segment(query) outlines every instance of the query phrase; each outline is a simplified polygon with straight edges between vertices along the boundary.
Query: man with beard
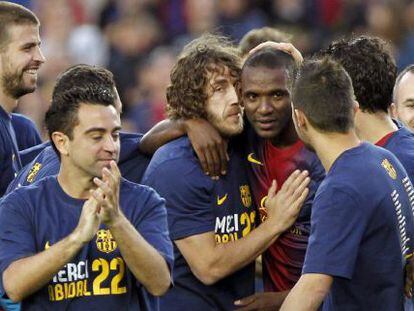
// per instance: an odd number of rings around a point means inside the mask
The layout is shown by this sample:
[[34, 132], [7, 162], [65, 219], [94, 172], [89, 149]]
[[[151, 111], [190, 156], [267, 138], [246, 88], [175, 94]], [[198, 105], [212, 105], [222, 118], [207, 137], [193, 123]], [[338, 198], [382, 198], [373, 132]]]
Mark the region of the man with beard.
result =
[[108, 88], [99, 82], [73, 86], [77, 75], [63, 74], [57, 82], [45, 121], [53, 147], [60, 157], [59, 175], [44, 178], [29, 186], [20, 188], [4, 197], [0, 206], [0, 289], [5, 291], [13, 301], [22, 301], [22, 310], [115, 310], [121, 307], [130, 310], [156, 310], [156, 297], [166, 292], [170, 285], [172, 258], [172, 246], [168, 234], [165, 206], [164, 202], [154, 190], [122, 179], [117, 164], [120, 146], [119, 135], [120, 128], [119, 99], [112, 85]]
[[[58, 175], [60, 164], [59, 159], [56, 153], [50, 145], [50, 141], [19, 152], [24, 166], [13, 181], [9, 185], [7, 189], [7, 193], [21, 186], [25, 186], [47, 176]], [[122, 104], [119, 98], [115, 83], [111, 72], [103, 68], [87, 65], [75, 65], [64, 71], [60, 76], [65, 77], [58, 86], [62, 89], [55, 88], [54, 92], [58, 93], [71, 88], [80, 88], [97, 84], [112, 91], [116, 99], [116, 107], [120, 115], [122, 108]], [[149, 162], [150, 158], [139, 151], [139, 144], [143, 134], [135, 133], [128, 133], [120, 132], [120, 143], [121, 145], [120, 158], [118, 163], [122, 176], [130, 181], [139, 183], [144, 172]]]
[[[260, 308], [280, 306], [289, 291], [300, 277], [310, 230], [310, 220], [312, 201], [319, 184], [324, 177], [324, 169], [315, 153], [307, 149], [297, 136], [291, 116], [290, 91], [291, 76], [301, 58], [300, 53], [290, 44], [282, 43], [277, 45], [280, 52], [272, 47], [255, 51], [247, 57], [241, 71], [241, 87], [239, 91], [248, 121], [240, 143], [245, 165], [248, 166], [249, 180], [252, 185], [253, 197], [260, 212], [261, 220], [266, 224], [267, 212], [264, 203], [273, 180], [277, 181], [278, 191], [283, 187], [284, 183], [296, 169], [308, 171], [310, 176], [309, 192], [300, 215], [292, 227], [281, 235], [262, 255], [265, 293], [258, 293], [236, 302], [237, 306], [244, 306], [249, 310]], [[181, 121], [184, 125], [181, 132], [187, 131], [194, 146], [208, 145], [217, 130], [204, 120]], [[160, 131], [159, 136], [164, 138], [179, 133], [179, 122], [171, 124], [167, 126], [164, 131]], [[209, 151], [217, 147], [211, 144], [212, 148], [195, 149], [200, 158], [207, 158], [216, 151]], [[195, 135], [194, 132], [203, 132], [203, 135]], [[220, 172], [210, 173], [210, 176], [215, 176]], [[149, 133], [145, 139], [154, 137]], [[222, 157], [215, 157], [217, 161]]]
[[[413, 222], [412, 208], [414, 207], [413, 188], [406, 171], [398, 160], [391, 152], [368, 143], [361, 142], [356, 133], [354, 122], [358, 104], [355, 100], [351, 79], [342, 66], [328, 58], [306, 61], [301, 68], [294, 85], [292, 100], [293, 119], [297, 133], [303, 142], [315, 150], [327, 173], [316, 194], [313, 204], [311, 234], [301, 277], [286, 299], [280, 310], [318, 310], [323, 302], [322, 310], [404, 310], [404, 268], [408, 258], [412, 256]], [[367, 182], [367, 176], [374, 177]]]
[[143, 182], [153, 187], [166, 199], [170, 236], [175, 243], [174, 286], [161, 300], [161, 310], [229, 310], [233, 308], [233, 301], [254, 292], [254, 260], [288, 228], [292, 225], [308, 192], [306, 187], [309, 182], [306, 171], [300, 173], [297, 169], [275, 195], [276, 183], [272, 184], [265, 204], [268, 209], [268, 220], [255, 229], [257, 212], [251, 196], [243, 153], [243, 142], [234, 137], [243, 131], [242, 109], [238, 101], [236, 88], [240, 72], [240, 60], [235, 51], [225, 40], [212, 36], [204, 36], [195, 40], [185, 47], [171, 74], [171, 85], [167, 88], [168, 110], [173, 119], [183, 119], [200, 118], [208, 122], [228, 143], [227, 152], [230, 158], [226, 175], [217, 180], [205, 175], [187, 137], [182, 137], [163, 146], [155, 153], [144, 176]]
[[[0, 197], [4, 193], [8, 185], [15, 175], [21, 168], [21, 162], [18, 152], [19, 148], [18, 143], [13, 125], [22, 124], [25, 128], [28, 123], [24, 120], [11, 121], [15, 118], [23, 118], [11, 112], [17, 107], [17, 100], [24, 95], [33, 92], [36, 87], [38, 70], [45, 60], [40, 49], [40, 45], [39, 28], [40, 24], [36, 16], [30, 11], [19, 5], [1, 1], [0, 6], [0, 123]], [[36, 129], [33, 128], [28, 131], [31, 132]]]

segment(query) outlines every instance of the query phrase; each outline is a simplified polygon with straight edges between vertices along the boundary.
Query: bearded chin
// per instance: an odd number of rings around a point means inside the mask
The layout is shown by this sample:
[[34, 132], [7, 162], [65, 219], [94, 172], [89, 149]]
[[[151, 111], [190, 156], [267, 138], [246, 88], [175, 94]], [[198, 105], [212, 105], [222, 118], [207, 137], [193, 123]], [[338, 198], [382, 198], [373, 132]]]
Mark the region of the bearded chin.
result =
[[3, 90], [4, 90], [7, 95], [15, 99], [17, 99], [29, 93], [31, 93], [35, 91], [35, 87], [24, 87], [23, 84], [23, 73], [20, 75], [14, 74], [6, 74], [2, 77], [1, 81]]

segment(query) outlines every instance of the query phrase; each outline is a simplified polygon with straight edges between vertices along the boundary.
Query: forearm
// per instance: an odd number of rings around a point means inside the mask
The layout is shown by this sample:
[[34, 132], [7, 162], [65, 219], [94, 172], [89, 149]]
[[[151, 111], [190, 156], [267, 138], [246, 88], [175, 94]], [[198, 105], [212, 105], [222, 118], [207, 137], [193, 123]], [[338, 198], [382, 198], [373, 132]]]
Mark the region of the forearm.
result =
[[146, 154], [150, 155], [154, 154], [157, 149], [170, 141], [178, 138], [186, 134], [186, 133], [183, 121], [179, 120], [174, 120], [166, 119], [158, 123], [147, 132], [143, 137], [140, 143], [139, 147], [140, 151]]
[[216, 247], [218, 253], [216, 266], [219, 272], [222, 277], [226, 276], [240, 269], [255, 260], [260, 255], [271, 245], [275, 242], [282, 232], [277, 232], [270, 222], [264, 222], [247, 236], [234, 242], [217, 244]]
[[147, 290], [152, 294], [156, 296], [161, 295], [167, 291], [171, 282], [171, 275], [167, 264], [165, 260], [157, 250], [149, 244], [122, 214], [119, 219], [113, 225], [109, 226], [111, 233], [115, 239], [121, 252], [122, 256], [128, 267], [134, 275], [137, 280], [144, 285]]
[[246, 236], [240, 239], [226, 243], [216, 244], [214, 237], [214, 233], [203, 234], [202, 240], [187, 243], [177, 240], [176, 243], [182, 251], [184, 246], [187, 254], [191, 253], [191, 258], [185, 256], [194, 274], [205, 284], [209, 285], [214, 283], [242, 268], [252, 262], [272, 244], [279, 236], [281, 232], [276, 231], [269, 222], [265, 222]]
[[283, 304], [280, 310], [284, 311], [288, 311], [292, 310], [297, 311], [307, 311], [318, 310], [329, 290], [332, 283], [332, 277], [326, 275], [320, 274], [304, 274], [295, 286], [290, 292]]
[[10, 264], [3, 274], [3, 282], [5, 291], [12, 301], [20, 301], [38, 290], [48, 283], [61, 268], [66, 264], [79, 252], [83, 245], [76, 232], [74, 232], [62, 240], [39, 253], [35, 255], [17, 260]]

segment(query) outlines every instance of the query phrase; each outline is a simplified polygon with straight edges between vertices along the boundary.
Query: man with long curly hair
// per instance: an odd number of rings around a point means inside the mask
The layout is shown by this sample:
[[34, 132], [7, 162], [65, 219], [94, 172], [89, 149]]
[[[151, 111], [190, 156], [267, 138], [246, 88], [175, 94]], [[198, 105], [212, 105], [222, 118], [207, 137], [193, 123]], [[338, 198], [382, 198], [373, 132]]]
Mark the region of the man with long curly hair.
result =
[[243, 110], [239, 104], [236, 89], [240, 73], [240, 59], [235, 49], [223, 38], [211, 35], [205, 35], [193, 41], [185, 47], [171, 73], [171, 85], [167, 88], [168, 112], [171, 119], [201, 118], [210, 122], [224, 140], [228, 141], [228, 152], [230, 158], [226, 176], [219, 179], [212, 179], [204, 173], [195, 154], [188, 137], [182, 137], [163, 146], [156, 152], [144, 176], [143, 182], [154, 188], [166, 199], [170, 236], [175, 243], [174, 286], [161, 300], [161, 310], [233, 310], [233, 301], [254, 292], [254, 259], [279, 237], [293, 223], [308, 192], [307, 187], [309, 180], [306, 172], [295, 171], [279, 192], [275, 196], [276, 183], [271, 186], [266, 204], [268, 211], [268, 221], [256, 229], [257, 212], [251, 195], [246, 173], [246, 166], [240, 150], [244, 145], [234, 137], [243, 131]]

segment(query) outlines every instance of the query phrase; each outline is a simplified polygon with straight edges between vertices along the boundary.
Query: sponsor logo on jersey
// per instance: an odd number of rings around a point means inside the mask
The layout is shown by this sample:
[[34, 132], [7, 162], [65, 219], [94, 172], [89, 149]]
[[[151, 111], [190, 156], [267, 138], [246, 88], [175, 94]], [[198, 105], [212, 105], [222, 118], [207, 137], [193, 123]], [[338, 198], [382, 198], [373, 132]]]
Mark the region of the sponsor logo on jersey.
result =
[[247, 185], [243, 185], [241, 186], [240, 187], [240, 192], [241, 198], [243, 205], [247, 208], [251, 206], [252, 202], [252, 200], [249, 186]]
[[381, 163], [382, 166], [387, 172], [390, 177], [395, 180], [397, 178], [397, 174], [395, 169], [388, 159], [384, 159]]
[[117, 247], [117, 244], [112, 235], [110, 231], [111, 230], [103, 229], [99, 229], [96, 235], [97, 236], [96, 241], [97, 248], [102, 252], [107, 253], [113, 252]]
[[221, 197], [217, 196], [217, 205], [221, 206], [226, 200], [228, 196], [227, 192], [223, 197], [219, 198]]
[[248, 153], [247, 159], [249, 162], [255, 164], [264, 166], [263, 165], [263, 163], [262, 162], [258, 160], [254, 157], [255, 155], [254, 153], [250, 153], [249, 155]]

